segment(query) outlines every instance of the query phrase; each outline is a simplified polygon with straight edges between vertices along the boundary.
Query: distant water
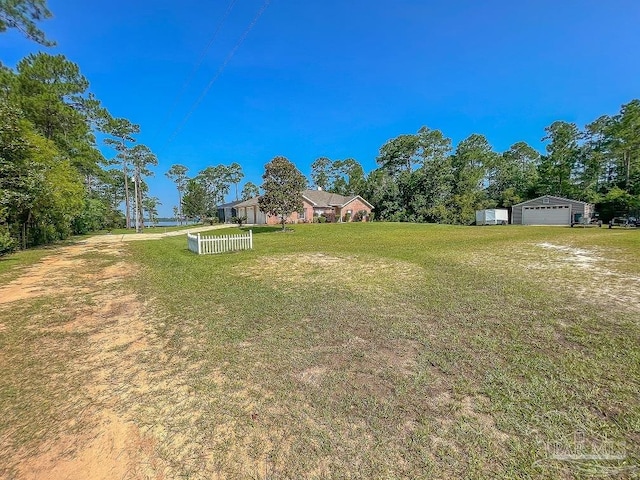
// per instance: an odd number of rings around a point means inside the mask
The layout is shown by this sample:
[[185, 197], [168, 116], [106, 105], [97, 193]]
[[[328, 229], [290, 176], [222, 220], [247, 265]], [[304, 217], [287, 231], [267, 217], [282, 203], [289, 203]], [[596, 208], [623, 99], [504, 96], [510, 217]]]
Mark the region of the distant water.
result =
[[[175, 221], [159, 221], [155, 224], [152, 224], [148, 222], [145, 222], [145, 225], [148, 226], [169, 227], [177, 226], [179, 222]], [[186, 222], [187, 225], [192, 225], [196, 223], [197, 222], [189, 221], [191, 222]], [[185, 225], [185, 222], [183, 222], [182, 225]]]

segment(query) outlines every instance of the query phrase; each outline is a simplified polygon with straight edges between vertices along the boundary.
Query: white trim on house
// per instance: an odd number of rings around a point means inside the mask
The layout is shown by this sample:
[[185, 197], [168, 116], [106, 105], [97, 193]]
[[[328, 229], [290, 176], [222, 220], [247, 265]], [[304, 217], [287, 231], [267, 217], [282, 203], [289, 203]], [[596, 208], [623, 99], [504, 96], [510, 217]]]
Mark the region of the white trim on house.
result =
[[374, 209], [373, 205], [372, 205], [359, 195], [358, 195], [356, 196], [355, 196], [343, 204], [339, 206], [341, 209], [345, 207], [347, 205], [355, 200], [359, 199], [359, 200], [373, 210]]
[[543, 195], [538, 197], [521, 202], [512, 206], [513, 207], [519, 206], [531, 202], [545, 198], [548, 198], [553, 199], [559, 201], [569, 201], [579, 203], [586, 205], [588, 205], [588, 203], [582, 201], [570, 199], [565, 197], [561, 197], [550, 195]]

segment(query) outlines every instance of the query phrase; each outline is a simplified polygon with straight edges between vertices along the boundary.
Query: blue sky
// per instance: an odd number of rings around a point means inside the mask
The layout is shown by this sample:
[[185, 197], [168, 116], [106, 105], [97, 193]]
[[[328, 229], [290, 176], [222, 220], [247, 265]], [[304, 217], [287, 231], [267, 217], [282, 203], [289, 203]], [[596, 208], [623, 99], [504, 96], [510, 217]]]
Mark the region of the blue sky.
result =
[[[142, 126], [138, 141], [149, 146], [160, 158], [155, 177], [149, 180], [152, 194], [162, 199], [161, 215], [170, 215], [178, 197], [174, 187], [163, 175], [173, 162], [188, 166], [192, 175], [209, 165], [241, 163], [247, 179], [260, 185], [264, 164], [277, 155], [287, 156], [308, 176], [312, 161], [321, 155], [336, 159], [354, 157], [369, 171], [375, 168], [375, 158], [382, 143], [400, 134], [416, 132], [421, 125], [440, 129], [456, 143], [473, 133], [483, 133], [499, 152], [521, 139], [542, 151], [544, 127], [556, 120], [572, 121], [582, 126], [603, 114], [615, 114], [622, 104], [640, 96], [640, 30], [640, 2], [617, 0], [525, 0], [521, 1], [427, 0], [366, 1], [358, 0], [273, 0], [181, 130], [174, 133], [265, 1], [238, 0], [182, 97], [177, 97], [212, 36], [231, 0], [114, 0], [108, 1], [48, 0], [55, 18], [40, 25], [58, 45], [45, 51], [62, 54], [79, 64], [93, 91], [115, 117], [125, 117]], [[12, 66], [25, 55], [43, 48], [22, 38], [16, 31], [0, 35], [0, 60]]]

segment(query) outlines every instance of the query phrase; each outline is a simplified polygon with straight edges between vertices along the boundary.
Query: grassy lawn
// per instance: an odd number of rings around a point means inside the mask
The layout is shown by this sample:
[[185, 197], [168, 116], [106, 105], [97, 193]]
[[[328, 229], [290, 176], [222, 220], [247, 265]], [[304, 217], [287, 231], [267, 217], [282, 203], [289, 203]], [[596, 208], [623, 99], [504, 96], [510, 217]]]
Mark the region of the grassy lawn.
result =
[[[201, 257], [188, 252], [184, 236], [131, 244], [132, 257], [143, 265], [134, 285], [156, 308], [155, 329], [176, 372], [190, 371], [184, 386], [188, 401], [176, 401], [168, 415], [156, 391], [138, 399], [139, 419], [157, 419], [149, 428], [162, 438], [157, 452], [189, 478], [322, 478], [568, 478], [615, 473], [640, 461], [640, 231], [528, 227], [468, 227], [374, 223], [294, 226], [294, 233], [279, 233], [268, 227], [254, 228], [254, 251]], [[558, 455], [604, 454], [621, 454], [625, 460], [556, 459]], [[152, 370], [160, 359], [149, 358], [147, 367]], [[622, 477], [640, 474], [626, 470]]]
[[[189, 224], [191, 225], [173, 226], [169, 226], [145, 227], [141, 233], [163, 233], [175, 231], [186, 230], [197, 227], [204, 226], [201, 224]], [[137, 233], [135, 228], [122, 228], [118, 229], [114, 229], [110, 231], [105, 231], [97, 232], [95, 233], [102, 234], [110, 233], [113, 234], [133, 234]]]
[[4, 256], [0, 256], [0, 286], [10, 281], [20, 275], [20, 273], [25, 268], [36, 263], [45, 256], [52, 254], [52, 247], [40, 247], [17, 252]]

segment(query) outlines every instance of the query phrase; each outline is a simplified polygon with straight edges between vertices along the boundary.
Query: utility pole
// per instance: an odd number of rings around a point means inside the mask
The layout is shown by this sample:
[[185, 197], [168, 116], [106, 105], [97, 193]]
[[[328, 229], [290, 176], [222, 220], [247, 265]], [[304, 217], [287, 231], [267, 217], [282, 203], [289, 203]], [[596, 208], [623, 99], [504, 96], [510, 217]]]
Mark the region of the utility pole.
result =
[[140, 233], [139, 211], [138, 190], [138, 179], [137, 168], [132, 179], [132, 180], [134, 184], [135, 206], [135, 221], [136, 233]]

